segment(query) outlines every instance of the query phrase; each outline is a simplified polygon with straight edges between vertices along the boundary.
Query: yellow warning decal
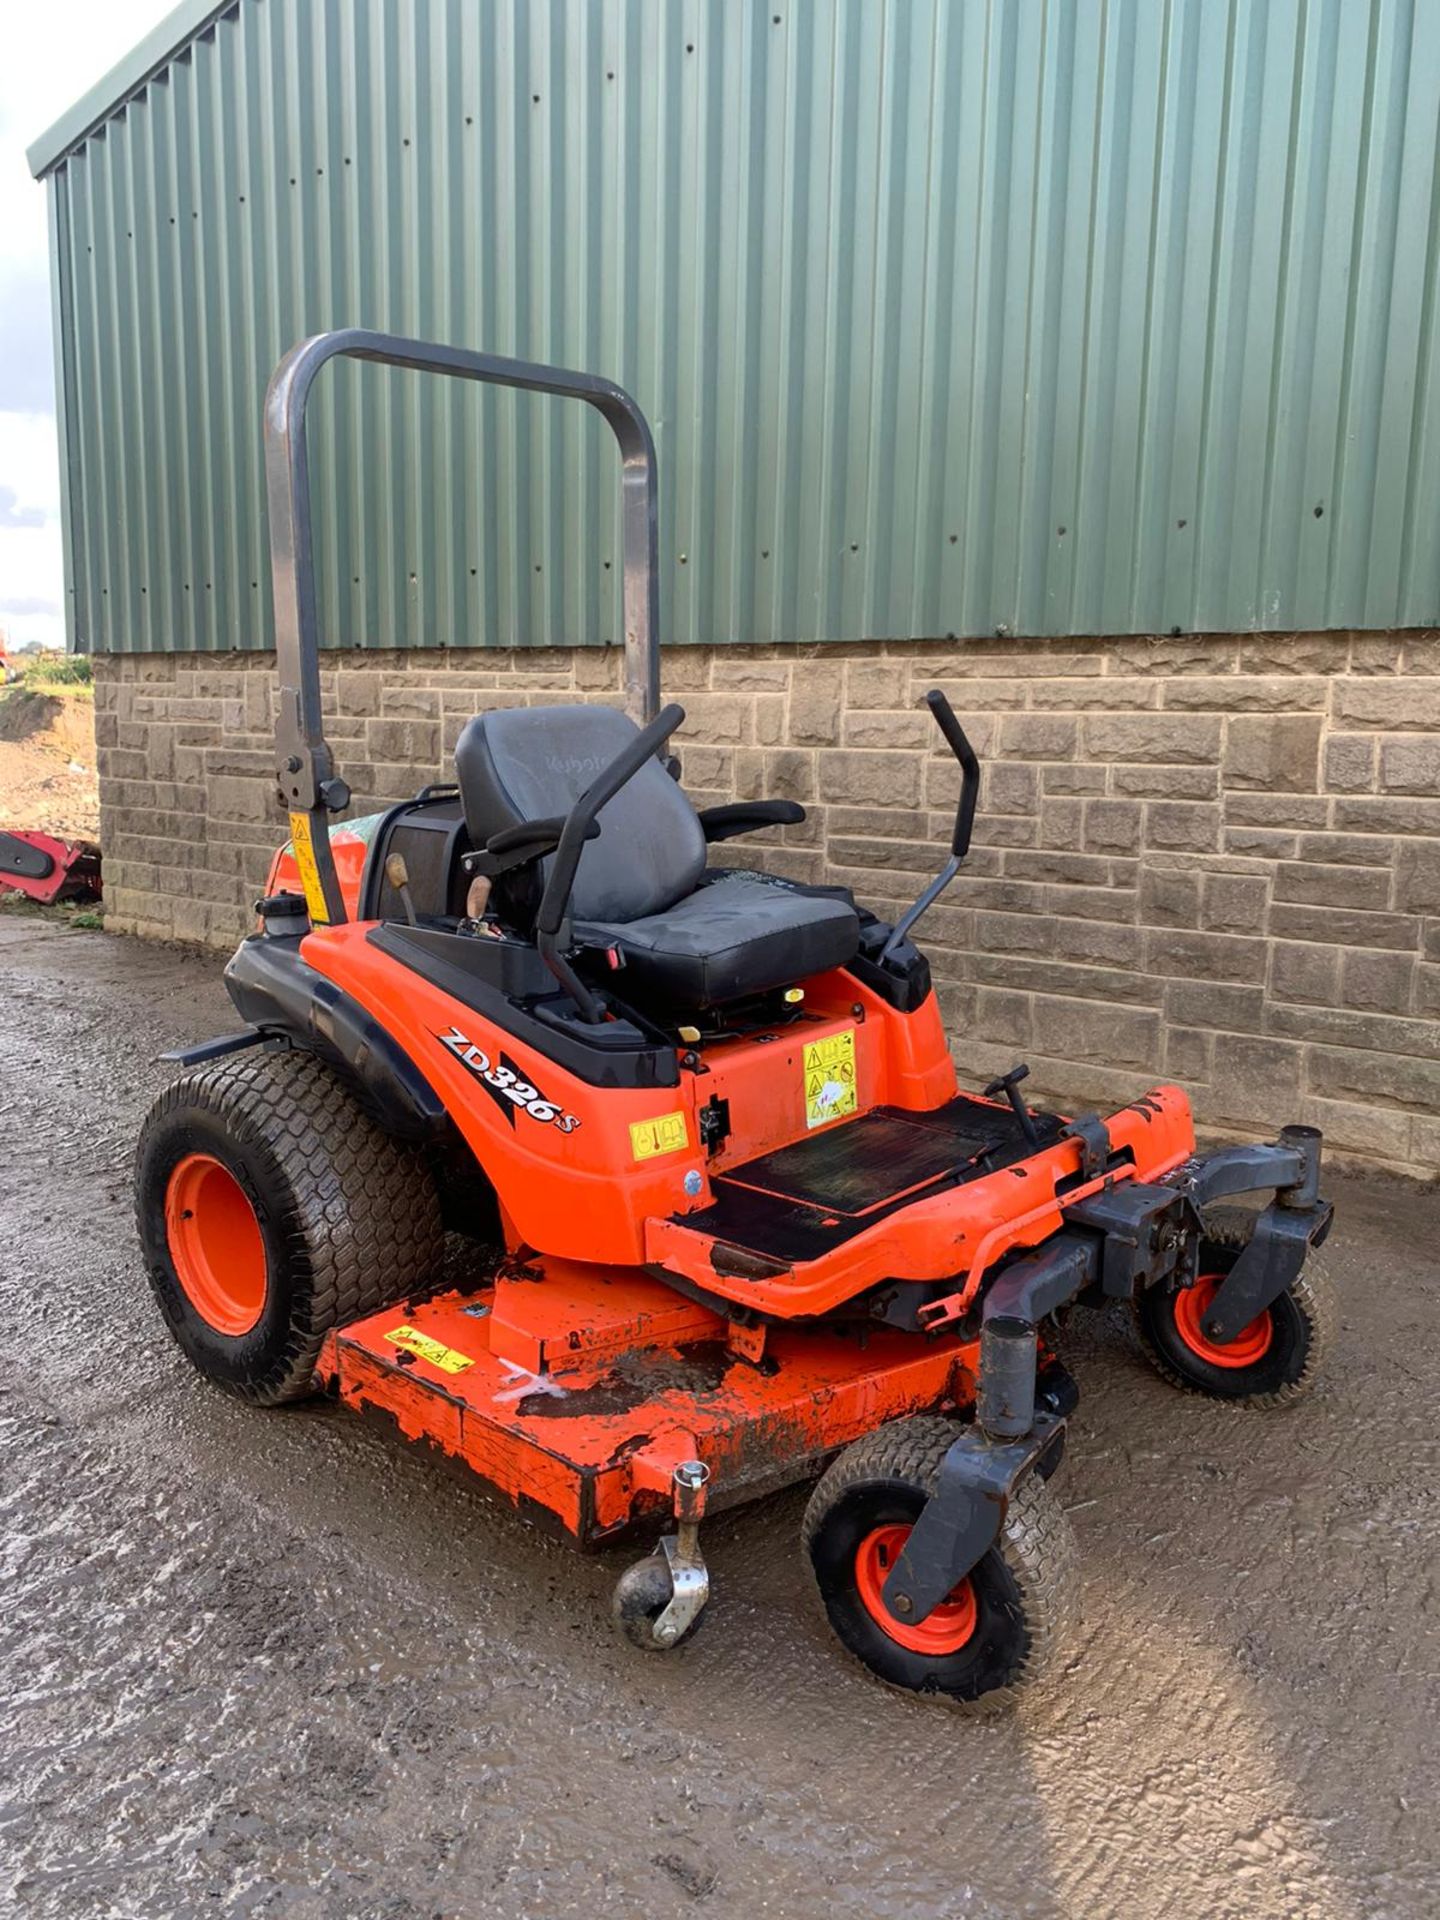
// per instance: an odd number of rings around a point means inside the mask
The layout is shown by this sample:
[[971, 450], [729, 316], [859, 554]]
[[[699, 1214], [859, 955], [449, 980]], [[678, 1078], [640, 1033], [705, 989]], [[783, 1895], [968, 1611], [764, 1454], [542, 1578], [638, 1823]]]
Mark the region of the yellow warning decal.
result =
[[855, 1047], [855, 1028], [812, 1041], [804, 1047], [803, 1058], [807, 1127], [811, 1129], [855, 1112], [858, 1105]]
[[437, 1341], [408, 1324], [403, 1324], [385, 1333], [384, 1339], [415, 1354], [439, 1369], [452, 1374], [464, 1371], [475, 1364], [472, 1358]]
[[631, 1123], [630, 1132], [633, 1159], [639, 1162], [686, 1149], [689, 1143], [685, 1114], [679, 1110], [659, 1117]]
[[292, 847], [299, 872], [311, 920], [316, 925], [328, 925], [329, 917], [313, 845], [311, 821], [307, 813], [293, 810], [289, 815]]

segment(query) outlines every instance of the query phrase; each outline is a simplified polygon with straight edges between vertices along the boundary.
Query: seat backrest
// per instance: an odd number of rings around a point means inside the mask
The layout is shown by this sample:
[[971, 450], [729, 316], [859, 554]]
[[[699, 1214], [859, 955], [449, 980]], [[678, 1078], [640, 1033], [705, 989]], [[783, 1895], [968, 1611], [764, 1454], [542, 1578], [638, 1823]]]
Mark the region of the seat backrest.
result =
[[[568, 705], [498, 710], [472, 718], [463, 729], [454, 756], [470, 839], [479, 847], [494, 833], [522, 822], [565, 814], [639, 731], [620, 711], [604, 706]], [[707, 860], [704, 835], [692, 805], [658, 759], [651, 759], [599, 812], [600, 835], [583, 848], [572, 895], [571, 910], [574, 919], [625, 922], [664, 910], [694, 889]]]

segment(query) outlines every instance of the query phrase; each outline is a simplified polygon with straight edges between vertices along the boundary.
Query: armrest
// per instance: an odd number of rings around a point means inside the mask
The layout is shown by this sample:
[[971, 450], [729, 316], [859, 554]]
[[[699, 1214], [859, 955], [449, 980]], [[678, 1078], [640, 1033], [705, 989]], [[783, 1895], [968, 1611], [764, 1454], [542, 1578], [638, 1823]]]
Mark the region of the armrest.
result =
[[[491, 836], [484, 849], [466, 854], [463, 863], [468, 872], [493, 878], [554, 851], [565, 827], [567, 816], [562, 815], [518, 823]], [[588, 840], [598, 837], [600, 830], [599, 821], [592, 821], [584, 837]]]
[[802, 824], [806, 818], [805, 808], [796, 802], [784, 800], [750, 801], [716, 806], [699, 811], [698, 816], [706, 843], [714, 843], [767, 827]]

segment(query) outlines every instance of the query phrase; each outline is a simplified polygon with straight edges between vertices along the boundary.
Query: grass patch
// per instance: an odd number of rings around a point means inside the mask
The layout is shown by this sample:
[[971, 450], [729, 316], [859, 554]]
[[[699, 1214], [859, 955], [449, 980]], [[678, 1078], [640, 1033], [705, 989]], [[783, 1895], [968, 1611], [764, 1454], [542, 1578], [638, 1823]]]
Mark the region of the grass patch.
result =
[[24, 665], [22, 685], [37, 689], [56, 687], [93, 692], [93, 661], [89, 655], [47, 655]]

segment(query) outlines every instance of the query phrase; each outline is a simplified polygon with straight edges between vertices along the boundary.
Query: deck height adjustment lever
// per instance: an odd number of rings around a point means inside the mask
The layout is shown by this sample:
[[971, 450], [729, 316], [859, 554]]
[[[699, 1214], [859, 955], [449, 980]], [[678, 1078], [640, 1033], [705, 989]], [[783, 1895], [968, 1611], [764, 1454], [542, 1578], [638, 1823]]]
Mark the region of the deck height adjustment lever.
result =
[[1018, 1092], [1019, 1085], [1029, 1076], [1028, 1064], [1022, 1062], [991, 1082], [982, 1090], [986, 1099], [997, 1099], [1003, 1094], [1014, 1114], [1026, 1144], [1033, 1151], [1038, 1151], [1042, 1143], [1031, 1113]]

